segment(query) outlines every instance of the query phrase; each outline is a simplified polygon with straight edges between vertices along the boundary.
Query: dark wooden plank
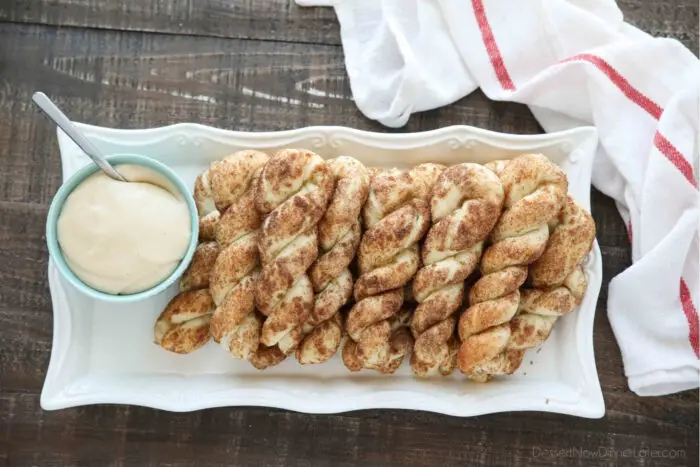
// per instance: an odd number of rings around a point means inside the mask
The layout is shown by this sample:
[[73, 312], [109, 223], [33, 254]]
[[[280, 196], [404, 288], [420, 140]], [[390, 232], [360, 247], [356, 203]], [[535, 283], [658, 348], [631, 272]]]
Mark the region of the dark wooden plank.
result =
[[16, 389], [40, 391], [50, 356], [52, 337], [52, 323], [51, 306], [46, 275], [48, 258], [43, 227], [47, 210], [43, 205], [24, 203], [0, 202], [0, 236], [3, 246], [0, 251], [0, 302], [0, 390]]
[[[532, 465], [647, 465], [662, 466], [697, 465], [697, 445], [693, 446], [695, 433], [675, 421], [657, 420], [642, 417], [614, 422], [575, 420], [549, 415], [499, 414], [466, 420], [408, 411], [364, 411], [341, 415], [311, 415], [259, 408], [222, 408], [182, 414], [157, 411], [139, 407], [94, 406], [51, 412], [41, 411], [36, 394], [7, 393], [0, 396], [0, 417], [8, 421], [11, 444], [6, 452], [10, 465], [255, 465], [315, 466], [332, 465], [422, 466], [449, 465], [527, 466]], [[642, 458], [639, 450], [667, 450], [666, 457]], [[637, 450], [637, 456], [623, 457], [623, 452]], [[588, 454], [578, 453], [573, 449], [587, 450]]]
[[291, 0], [160, 0], [156, 1], [128, 0], [113, 1], [107, 0], [38, 0], [30, 2], [22, 0], [3, 0], [0, 4], [0, 20], [41, 24], [123, 30], [159, 32], [172, 34], [251, 39], [327, 44], [340, 44], [340, 29], [333, 8], [300, 8]]
[[653, 36], [673, 38], [678, 40], [691, 50], [697, 56], [699, 51], [698, 41], [699, 13], [700, 7], [699, 2], [692, 0], [618, 0], [618, 5], [624, 14], [625, 20]]
[[[0, 129], [0, 146], [7, 148], [3, 155], [4, 169], [14, 176], [0, 178], [0, 200], [46, 203], [60, 182], [54, 128], [38, 115], [30, 100], [33, 92], [43, 90], [75, 119], [112, 127], [139, 128], [189, 121], [227, 128], [253, 131], [286, 129], [319, 124], [334, 124], [381, 131], [388, 130], [362, 116], [353, 103], [343, 64], [342, 51], [337, 47], [144, 34], [0, 24], [0, 51], [3, 81], [0, 91], [0, 116], [6, 122]], [[456, 123], [470, 124], [508, 132], [534, 133], [541, 131], [526, 106], [501, 103], [491, 104], [482, 93], [474, 93], [450, 107], [416, 115], [402, 131], [426, 130]]]
[[[255, 39], [340, 45], [340, 29], [332, 8], [303, 8], [296, 5], [293, 0], [160, 0], [156, 1], [124, 0], [117, 2], [110, 0], [5, 0], [0, 3], [0, 20], [41, 24], [194, 35], [248, 39]], [[678, 38], [697, 55], [698, 52], [698, 2], [694, 0], [620, 0], [618, 4], [627, 21], [655, 36]]]
[[[338, 124], [380, 131], [387, 131], [362, 117], [351, 101], [339, 47], [68, 29], [21, 25], [0, 25], [0, 167], [0, 292], [0, 459], [9, 465], [273, 465], [505, 465], [698, 465], [698, 393], [691, 391], [663, 398], [640, 398], [628, 391], [619, 354], [605, 311], [607, 287], [602, 289], [595, 324], [596, 360], [607, 406], [605, 419], [587, 420], [549, 414], [503, 414], [465, 419], [411, 411], [363, 411], [337, 415], [317, 416], [259, 408], [215, 409], [186, 414], [176, 414], [136, 407], [93, 406], [52, 412], [41, 411], [38, 398], [50, 353], [52, 320], [46, 282], [46, 251], [43, 234], [47, 204], [61, 181], [54, 129], [30, 104], [31, 93], [39, 88], [53, 97], [76, 119], [101, 125], [134, 128], [184, 121], [196, 121], [226, 128], [265, 130], [320, 124]], [[491, 103], [476, 93], [447, 108], [418, 115], [403, 131], [418, 131], [458, 123], [467, 123], [500, 131], [536, 132], [540, 129], [524, 106]], [[604, 259], [604, 284], [630, 264], [625, 230], [611, 200], [594, 191], [593, 209]], [[622, 457], [625, 449], [678, 449], [676, 458]], [[320, 94], [303, 87], [313, 82]], [[588, 454], [576, 454], [572, 449], [588, 449]]]

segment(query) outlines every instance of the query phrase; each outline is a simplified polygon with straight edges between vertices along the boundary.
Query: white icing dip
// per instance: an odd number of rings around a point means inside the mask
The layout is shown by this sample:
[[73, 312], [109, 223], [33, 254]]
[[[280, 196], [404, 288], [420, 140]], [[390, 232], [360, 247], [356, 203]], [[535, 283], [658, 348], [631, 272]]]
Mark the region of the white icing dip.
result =
[[59, 217], [57, 227], [58, 241], [68, 265], [77, 276], [88, 285], [102, 292], [113, 294], [132, 294], [148, 289], [158, 284], [170, 275], [185, 255], [192, 234], [188, 206], [173, 184], [162, 174], [147, 167], [131, 164], [118, 165], [118, 170], [129, 182], [115, 181], [100, 171], [89, 176], [76, 187], [67, 198]]

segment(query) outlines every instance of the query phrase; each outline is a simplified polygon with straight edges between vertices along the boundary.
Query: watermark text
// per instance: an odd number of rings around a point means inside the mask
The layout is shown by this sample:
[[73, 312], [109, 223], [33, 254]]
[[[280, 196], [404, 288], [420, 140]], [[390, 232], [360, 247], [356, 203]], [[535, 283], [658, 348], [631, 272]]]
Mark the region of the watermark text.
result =
[[657, 449], [649, 447], [632, 448], [620, 449], [611, 447], [601, 446], [597, 448], [573, 447], [557, 449], [534, 447], [532, 449], [532, 456], [535, 458], [551, 458], [555, 457], [560, 458], [606, 459], [615, 458], [651, 458], [682, 459], [686, 458], [686, 452], [682, 449]]

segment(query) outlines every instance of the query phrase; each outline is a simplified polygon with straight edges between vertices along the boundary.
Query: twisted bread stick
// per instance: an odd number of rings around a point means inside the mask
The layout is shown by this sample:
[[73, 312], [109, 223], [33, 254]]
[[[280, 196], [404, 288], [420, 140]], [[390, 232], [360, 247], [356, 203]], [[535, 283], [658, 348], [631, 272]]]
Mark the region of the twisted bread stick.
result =
[[215, 305], [208, 290], [210, 285], [210, 275], [219, 252], [219, 247], [214, 237], [220, 216], [218, 208], [223, 208], [225, 201], [221, 198], [222, 190], [221, 177], [212, 177], [217, 184], [212, 188], [210, 173], [214, 167], [221, 169], [227, 163], [215, 162], [210, 169], [199, 175], [195, 183], [194, 198], [198, 209], [199, 221], [199, 242], [190, 264], [180, 280], [179, 293], [172, 298], [156, 320], [154, 327], [154, 341], [165, 349], [177, 353], [189, 353], [205, 345], [210, 339], [210, 321]]
[[484, 382], [490, 380], [494, 374], [510, 374], [516, 369], [522, 359], [522, 350], [507, 348], [511, 335], [510, 322], [518, 309], [520, 298], [519, 288], [526, 280], [528, 271], [527, 266], [537, 260], [543, 253], [549, 237], [548, 223], [557, 215], [566, 200], [568, 185], [565, 173], [545, 157], [537, 154], [527, 154], [517, 157], [508, 163], [502, 162], [493, 163], [488, 166], [497, 171], [505, 192], [504, 210], [491, 235], [492, 243], [484, 253], [481, 262], [482, 277], [474, 284], [469, 295], [469, 307], [460, 318], [458, 328], [461, 344], [458, 356], [458, 365], [461, 371], [472, 380]]
[[423, 164], [407, 172], [395, 170], [373, 170], [368, 199], [363, 209], [363, 218], [367, 229], [360, 243], [358, 254], [359, 277], [355, 285], [354, 292], [356, 302], [348, 315], [346, 326], [349, 338], [343, 348], [342, 355], [345, 365], [352, 371], [358, 371], [363, 368], [374, 369], [384, 373], [393, 373], [400, 365], [404, 357], [412, 349], [412, 338], [397, 315], [403, 304], [403, 289], [419, 267], [418, 243], [428, 230], [430, 223], [430, 213], [428, 203], [432, 187], [443, 167], [435, 164]]
[[522, 289], [519, 311], [511, 323], [512, 332], [511, 341], [508, 346], [514, 349], [526, 349], [534, 347], [545, 341], [549, 336], [556, 320], [560, 317], [573, 311], [581, 302], [587, 288], [588, 282], [581, 263], [591, 250], [595, 236], [595, 223], [590, 214], [569, 196], [566, 204], [556, 219], [556, 223], [544, 253], [530, 268], [531, 281], [534, 288]]
[[562, 284], [590, 252], [594, 243], [596, 225], [590, 213], [574, 201], [572, 197], [568, 196], [566, 202], [558, 215], [551, 224], [553, 230], [550, 239], [544, 252], [539, 259], [530, 266], [530, 272], [532, 280], [532, 286], [538, 288]]
[[179, 291], [183, 292], [191, 290], [208, 289], [210, 282], [210, 274], [219, 251], [218, 244], [214, 241], [206, 241], [197, 245], [191, 263], [185, 271], [180, 281]]
[[[263, 168], [255, 194], [255, 206], [265, 216], [257, 243], [260, 254], [262, 269], [255, 290], [255, 297], [259, 310], [266, 316], [261, 333], [261, 343], [268, 347], [277, 346], [283, 355], [291, 354], [301, 340], [302, 326], [313, 308], [314, 292], [307, 271], [317, 258], [317, 225], [325, 212], [334, 187], [334, 178], [329, 165], [319, 156], [307, 150], [286, 149], [276, 153]], [[270, 350], [276, 358], [280, 358], [278, 352]]]
[[348, 267], [354, 257], [361, 238], [360, 213], [369, 191], [369, 174], [364, 165], [352, 157], [343, 156], [327, 161], [337, 183], [327, 210], [318, 225], [320, 255], [309, 271], [310, 278], [316, 293], [314, 307], [302, 328], [304, 337], [296, 352], [297, 360], [302, 364], [321, 363], [327, 360], [336, 352], [342, 338], [342, 320], [338, 312], [341, 306], [347, 302], [352, 295], [353, 279]]
[[478, 164], [464, 163], [449, 168], [441, 173], [433, 190], [431, 201], [432, 226], [425, 239], [421, 253], [424, 266], [417, 273], [413, 282], [413, 294], [419, 303], [411, 320], [411, 328], [415, 343], [410, 365], [417, 376], [426, 376], [439, 372], [448, 376], [456, 366], [456, 357], [459, 344], [454, 333], [457, 320], [453, 315], [462, 303], [464, 292], [464, 282], [476, 267], [482, 254], [483, 242], [488, 236], [499, 217], [504, 197], [503, 189], [499, 178], [490, 170]]
[[157, 319], [154, 328], [155, 342], [165, 349], [171, 352], [181, 354], [191, 353], [206, 344], [210, 338], [209, 324], [214, 305], [210, 295], [207, 289], [199, 289], [185, 291], [177, 294], [169, 303]]
[[258, 151], [244, 150], [221, 160], [213, 162], [209, 169], [200, 174], [195, 181], [194, 190], [194, 198], [199, 214], [199, 224], [200, 240], [205, 241], [216, 240], [217, 226], [223, 212], [239, 198], [240, 175], [237, 171], [237, 165], [231, 163], [231, 158], [240, 157], [247, 153], [252, 154], [265, 155]]
[[179, 287], [179, 293], [171, 299], [156, 321], [154, 328], [154, 339], [156, 343], [171, 352], [183, 354], [190, 353], [205, 345], [210, 340], [210, 320], [215, 306], [208, 291], [209, 283], [209, 275], [218, 254], [218, 247], [216, 242], [206, 242], [198, 244], [190, 264], [183, 274]]
[[214, 340], [221, 345], [236, 358], [248, 360], [258, 347], [260, 338], [261, 319], [255, 314], [254, 293], [254, 283], [258, 274], [258, 254], [256, 242], [261, 217], [254, 206], [254, 184], [262, 167], [268, 161], [268, 155], [258, 151], [247, 150], [238, 152], [213, 165], [202, 177], [216, 184], [211, 193], [220, 201], [216, 205], [218, 213], [223, 209], [216, 227], [216, 239], [220, 252], [211, 271], [210, 291], [216, 306], [211, 322], [211, 330]]

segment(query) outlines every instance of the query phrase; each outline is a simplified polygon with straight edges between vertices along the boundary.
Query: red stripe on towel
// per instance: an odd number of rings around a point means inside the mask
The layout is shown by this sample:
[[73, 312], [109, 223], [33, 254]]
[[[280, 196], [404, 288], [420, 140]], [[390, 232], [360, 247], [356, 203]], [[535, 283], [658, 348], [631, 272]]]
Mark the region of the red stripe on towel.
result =
[[[573, 61], [585, 61], [594, 65], [606, 75], [611, 81], [624, 95], [658, 121], [661, 117], [663, 110], [659, 105], [634, 87], [618, 72], [605, 60], [592, 54], [580, 54], [562, 61], [562, 63]], [[689, 182], [693, 187], [698, 188], [698, 185], [694, 177], [692, 166], [670, 142], [670, 141], [657, 131], [654, 140], [654, 145], [681, 173]]]
[[[580, 54], [562, 61], [562, 63], [573, 61], [585, 61], [594, 65], [609, 78], [614, 85], [629, 99], [658, 121], [663, 113], [663, 108], [651, 99], [632, 86], [630, 82], [602, 58], [591, 54]], [[477, 22], [481, 32], [484, 44], [497, 77], [503, 89], [514, 91], [515, 86], [507, 70], [486, 15], [482, 0], [472, 0]], [[695, 180], [692, 166], [675, 147], [671, 142], [657, 131], [654, 140], [654, 145], [681, 173], [697, 190], [699, 186]], [[685, 280], [681, 277], [680, 284], [680, 297], [682, 308], [689, 326], [689, 339], [696, 356], [700, 359], [700, 342], [698, 325], [698, 314]], [[631, 243], [632, 237], [632, 226], [630, 221], [628, 225], [628, 235]]]
[[688, 181], [692, 186], [698, 189], [698, 185], [694, 177], [693, 168], [691, 164], [690, 164], [670, 141], [659, 132], [657, 131], [654, 138], [654, 145], [681, 173]]
[[472, 3], [476, 18], [482, 37], [486, 49], [491, 62], [501, 86], [505, 90], [514, 91], [516, 88], [506, 68], [501, 54], [486, 15], [484, 5], [482, 0], [472, 0]]
[[562, 63], [573, 61], [586, 61], [594, 65], [605, 74], [618, 89], [627, 97], [639, 106], [657, 120], [659, 120], [663, 111], [659, 105], [632, 86], [629, 82], [606, 61], [600, 57], [590, 54], [580, 54], [562, 61]]
[[630, 244], [632, 244], [633, 238], [633, 233], [631, 219], [628, 221], [627, 228], [628, 240]]
[[[681, 304], [689, 329], [689, 341], [694, 352], [697, 358], [700, 358], [700, 338], [699, 319], [697, 310], [692, 300], [692, 296], [685, 280], [681, 276], [680, 283], [680, 298]], [[628, 235], [631, 244], [633, 238], [632, 231], [632, 225], [630, 221], [628, 224]]]
[[689, 326], [689, 339], [696, 357], [700, 358], [700, 339], [699, 330], [698, 313], [692, 300], [692, 296], [685, 280], [681, 278], [680, 285], [680, 296], [681, 304]]

